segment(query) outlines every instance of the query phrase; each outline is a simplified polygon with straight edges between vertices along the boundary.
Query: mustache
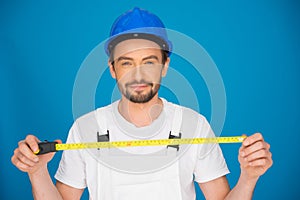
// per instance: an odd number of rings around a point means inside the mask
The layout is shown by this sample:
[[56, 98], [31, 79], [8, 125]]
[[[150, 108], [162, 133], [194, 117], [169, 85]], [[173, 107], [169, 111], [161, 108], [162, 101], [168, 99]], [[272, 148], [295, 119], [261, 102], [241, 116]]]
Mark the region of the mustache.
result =
[[139, 84], [144, 84], [148, 85], [152, 87], [153, 85], [153, 83], [143, 80], [139, 81], [137, 81], [136, 80], [125, 84], [125, 87], [128, 87], [132, 85]]

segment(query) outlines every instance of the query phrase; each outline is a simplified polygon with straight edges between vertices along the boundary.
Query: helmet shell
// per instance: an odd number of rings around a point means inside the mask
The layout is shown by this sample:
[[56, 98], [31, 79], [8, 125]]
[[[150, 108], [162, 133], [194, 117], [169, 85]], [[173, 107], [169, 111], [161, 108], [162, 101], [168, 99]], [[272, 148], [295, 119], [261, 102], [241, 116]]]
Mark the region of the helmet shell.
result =
[[172, 43], [168, 39], [167, 33], [164, 25], [160, 19], [155, 15], [145, 10], [136, 7], [133, 9], [128, 11], [117, 18], [113, 24], [110, 33], [110, 38], [106, 41], [105, 46], [106, 55], [110, 55], [111, 50], [120, 42], [125, 40], [132, 39], [145, 39], [150, 40], [158, 44], [163, 50], [167, 51], [170, 56], [172, 49]]

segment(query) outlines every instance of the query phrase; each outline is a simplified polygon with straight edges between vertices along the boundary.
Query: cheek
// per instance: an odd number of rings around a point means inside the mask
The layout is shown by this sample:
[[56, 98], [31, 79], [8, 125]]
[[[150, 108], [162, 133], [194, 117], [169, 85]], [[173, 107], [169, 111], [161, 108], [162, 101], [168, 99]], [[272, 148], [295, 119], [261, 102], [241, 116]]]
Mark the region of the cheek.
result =
[[154, 70], [156, 71], [151, 71], [151, 74], [150, 72], [148, 73], [147, 74], [148, 77], [155, 83], [160, 83], [160, 82], [162, 75], [162, 71], [160, 70]]
[[160, 84], [161, 82], [161, 74], [159, 73], [158, 72], [157, 76], [153, 76], [152, 79], [151, 79], [154, 84]]
[[162, 71], [161, 67], [152, 67], [148, 68], [145, 68], [141, 70], [141, 73], [145, 76], [151, 77], [153, 79], [160, 79], [161, 75], [162, 75]]
[[119, 82], [117, 83], [122, 85], [127, 83], [131, 81], [132, 81], [133, 77], [133, 74], [127, 71], [120, 70], [116, 72], [116, 81]]

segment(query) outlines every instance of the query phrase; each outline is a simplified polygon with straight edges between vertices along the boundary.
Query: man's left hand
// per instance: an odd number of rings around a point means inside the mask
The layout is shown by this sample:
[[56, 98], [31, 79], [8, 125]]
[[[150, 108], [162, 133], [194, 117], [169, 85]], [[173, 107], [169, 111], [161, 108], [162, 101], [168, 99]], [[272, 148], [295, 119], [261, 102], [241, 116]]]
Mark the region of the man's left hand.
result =
[[239, 154], [238, 159], [240, 163], [241, 167], [241, 175], [245, 175], [248, 179], [256, 179], [258, 178], [266, 172], [272, 165], [273, 164], [272, 155], [270, 151], [270, 146], [266, 141], [265, 143], [263, 136], [259, 132], [248, 137], [244, 140], [240, 149], [239, 150]]

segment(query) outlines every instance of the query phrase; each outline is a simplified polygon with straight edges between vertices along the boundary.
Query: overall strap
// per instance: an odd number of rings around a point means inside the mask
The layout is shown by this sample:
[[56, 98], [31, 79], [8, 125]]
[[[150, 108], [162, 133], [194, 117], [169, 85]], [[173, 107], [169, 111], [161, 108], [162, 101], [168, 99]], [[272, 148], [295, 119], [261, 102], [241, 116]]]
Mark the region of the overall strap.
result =
[[107, 118], [106, 120], [107, 115], [106, 112], [105, 107], [101, 107], [103, 108], [98, 108], [96, 111], [96, 117], [95, 115], [97, 122], [98, 126], [97, 137], [97, 142], [108, 142], [109, 140], [109, 131], [107, 125]]
[[[181, 131], [180, 131], [182, 123], [182, 116], [183, 114], [182, 107], [178, 106], [180, 105], [173, 104], [175, 107], [174, 117], [173, 118], [171, 130], [169, 135], [169, 139], [174, 139], [179, 138], [177, 139], [181, 138]], [[175, 152], [176, 154], [179, 149], [179, 145], [169, 145], [167, 146], [168, 150], [168, 154], [173, 153]]]
[[[107, 177], [111, 178], [110, 177], [110, 169], [106, 167], [98, 160], [97, 163], [97, 184], [96, 182], [97, 187], [96, 198], [94, 199], [101, 199], [105, 198], [110, 199], [111, 197], [111, 188], [111, 184], [108, 184], [102, 180], [105, 179], [107, 180]], [[95, 115], [97, 122], [98, 126], [97, 135], [97, 142], [108, 142], [109, 140], [109, 133], [107, 115], [108, 117], [107, 107], [102, 107], [97, 109]], [[99, 155], [97, 156], [108, 156], [109, 154], [110, 149], [108, 148], [103, 148], [102, 149], [98, 149], [99, 151]], [[108, 193], [109, 197], [106, 196]]]
[[173, 120], [171, 130], [171, 135], [178, 137], [180, 137], [181, 133], [180, 132], [182, 121], [182, 116], [183, 114], [182, 107], [179, 106], [174, 104], [175, 108], [175, 111]]

